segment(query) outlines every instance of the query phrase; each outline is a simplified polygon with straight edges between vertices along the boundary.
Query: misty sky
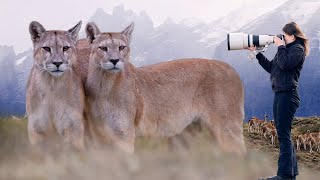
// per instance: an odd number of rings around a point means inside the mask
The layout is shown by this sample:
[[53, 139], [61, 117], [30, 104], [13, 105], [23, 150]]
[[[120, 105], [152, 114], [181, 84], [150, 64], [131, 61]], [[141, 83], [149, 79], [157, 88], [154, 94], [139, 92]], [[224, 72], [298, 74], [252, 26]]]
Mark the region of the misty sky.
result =
[[197, 18], [208, 22], [225, 15], [231, 11], [240, 8], [240, 7], [249, 5], [253, 7], [265, 7], [266, 11], [273, 9], [283, 3], [283, 0], [203, 0], [91, 0], [87, 1], [79, 0], [53, 0], [49, 1], [39, 0], [0, 0], [0, 20], [1, 24], [0, 35], [0, 45], [10, 45], [14, 46], [15, 50], [19, 52], [26, 50], [31, 47], [31, 42], [28, 30], [29, 23], [34, 20], [38, 21], [43, 24], [46, 29], [57, 29], [75, 24], [80, 20], [85, 21], [91, 17], [97, 8], [101, 8], [110, 14], [114, 6], [124, 4], [125, 9], [130, 9], [138, 13], [144, 9], [152, 19], [156, 26], [162, 22], [168, 17], [171, 17], [173, 20], [178, 21], [187, 18]]

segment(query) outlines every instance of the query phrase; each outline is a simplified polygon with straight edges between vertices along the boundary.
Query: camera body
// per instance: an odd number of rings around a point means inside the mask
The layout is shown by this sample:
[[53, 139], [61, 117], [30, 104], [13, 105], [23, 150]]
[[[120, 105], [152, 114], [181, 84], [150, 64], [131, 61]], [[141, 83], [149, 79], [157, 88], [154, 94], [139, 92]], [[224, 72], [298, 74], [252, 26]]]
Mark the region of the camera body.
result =
[[[229, 33], [227, 36], [228, 51], [229, 50], [239, 50], [246, 49], [250, 47], [265, 47], [273, 43], [274, 43], [274, 39], [275, 35], [257, 35], [241, 33]], [[283, 40], [284, 39], [284, 35], [280, 34], [276, 36]]]
[[282, 40], [284, 40], [284, 35], [282, 34], [277, 34], [279, 35], [275, 35]]

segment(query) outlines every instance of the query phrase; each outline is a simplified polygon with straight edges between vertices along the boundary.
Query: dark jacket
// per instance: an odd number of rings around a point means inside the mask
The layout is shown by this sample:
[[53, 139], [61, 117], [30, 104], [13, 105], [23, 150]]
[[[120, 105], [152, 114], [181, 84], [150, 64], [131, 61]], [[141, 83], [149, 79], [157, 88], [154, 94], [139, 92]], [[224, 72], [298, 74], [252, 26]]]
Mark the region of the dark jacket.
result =
[[300, 72], [303, 66], [305, 59], [304, 48], [302, 45], [303, 43], [297, 38], [295, 41], [287, 45], [286, 46], [282, 45], [278, 47], [278, 51], [273, 60], [269, 61], [263, 54], [259, 53], [256, 56], [260, 64], [267, 72], [271, 74], [270, 79], [272, 85], [272, 89], [274, 92], [287, 91], [296, 90], [298, 86], [298, 81], [300, 76]]

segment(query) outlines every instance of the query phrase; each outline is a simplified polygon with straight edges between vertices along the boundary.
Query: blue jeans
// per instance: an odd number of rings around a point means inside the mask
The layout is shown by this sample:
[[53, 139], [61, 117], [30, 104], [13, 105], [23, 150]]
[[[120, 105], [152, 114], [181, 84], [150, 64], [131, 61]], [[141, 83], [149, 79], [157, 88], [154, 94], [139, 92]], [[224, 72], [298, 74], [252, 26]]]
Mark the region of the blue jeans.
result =
[[293, 178], [298, 175], [298, 166], [295, 149], [294, 145], [291, 138], [291, 131], [294, 115], [300, 103], [300, 99], [297, 90], [293, 90], [295, 91], [290, 91], [276, 92], [275, 95], [273, 107], [274, 120], [278, 136], [279, 146], [280, 150], [278, 162], [278, 168], [277, 175], [286, 178]]

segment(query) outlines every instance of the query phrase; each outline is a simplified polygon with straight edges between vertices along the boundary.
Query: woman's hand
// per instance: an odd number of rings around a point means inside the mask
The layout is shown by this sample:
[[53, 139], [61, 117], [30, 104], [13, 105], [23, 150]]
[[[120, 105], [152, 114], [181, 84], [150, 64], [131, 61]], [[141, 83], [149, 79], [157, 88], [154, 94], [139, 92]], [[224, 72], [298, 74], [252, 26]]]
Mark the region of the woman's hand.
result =
[[250, 55], [249, 53], [249, 58], [250, 60], [254, 59], [254, 57], [258, 54], [256, 50], [256, 49], [255, 45], [254, 47], [248, 47], [247, 49], [251, 51]]
[[278, 47], [282, 45], [286, 45], [285, 44], [284, 40], [282, 40], [276, 36], [274, 38], [275, 45]]
[[251, 51], [255, 51], [256, 49], [255, 45], [254, 47], [248, 47], [247, 49]]

